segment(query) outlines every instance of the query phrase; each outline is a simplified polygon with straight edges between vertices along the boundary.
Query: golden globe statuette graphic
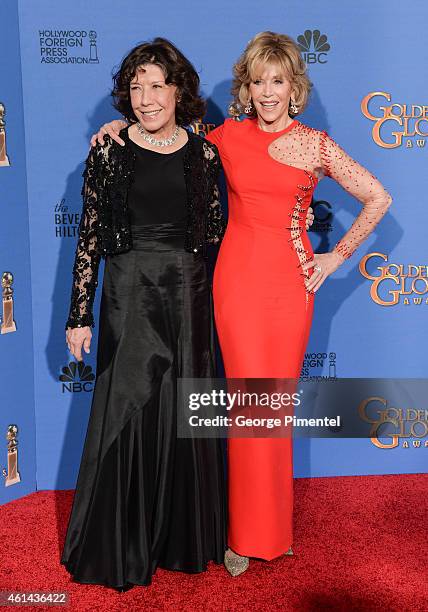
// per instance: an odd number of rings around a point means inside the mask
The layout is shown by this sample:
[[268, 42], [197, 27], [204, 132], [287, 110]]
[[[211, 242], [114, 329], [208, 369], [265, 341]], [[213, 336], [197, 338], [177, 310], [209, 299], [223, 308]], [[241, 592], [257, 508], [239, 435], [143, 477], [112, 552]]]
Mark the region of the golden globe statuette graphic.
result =
[[94, 30], [89, 32], [90, 46], [90, 55], [89, 62], [92, 63], [99, 63], [97, 48], [96, 44], [97, 34]]
[[9, 272], [4, 272], [1, 279], [2, 289], [2, 299], [3, 305], [2, 322], [0, 332], [3, 334], [16, 331], [16, 326], [13, 315], [13, 291], [12, 287], [13, 279], [13, 275]]
[[17, 448], [18, 444], [17, 439], [18, 427], [13, 424], [8, 426], [6, 438], [7, 440], [7, 472], [3, 470], [4, 475], [6, 476], [5, 485], [6, 487], [20, 482], [21, 478], [18, 469], [18, 453]]
[[5, 115], [5, 107], [0, 101], [0, 166], [10, 166], [9, 159], [6, 152], [6, 137], [4, 117]]

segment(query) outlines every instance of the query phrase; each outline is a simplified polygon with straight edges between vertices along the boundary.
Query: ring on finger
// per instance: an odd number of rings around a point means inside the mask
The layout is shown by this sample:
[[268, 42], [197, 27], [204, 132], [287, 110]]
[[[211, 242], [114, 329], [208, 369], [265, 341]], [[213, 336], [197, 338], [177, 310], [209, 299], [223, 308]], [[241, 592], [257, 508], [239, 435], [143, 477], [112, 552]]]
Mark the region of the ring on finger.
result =
[[314, 270], [320, 273], [322, 272], [322, 269], [320, 265], [318, 264], [314, 266]]

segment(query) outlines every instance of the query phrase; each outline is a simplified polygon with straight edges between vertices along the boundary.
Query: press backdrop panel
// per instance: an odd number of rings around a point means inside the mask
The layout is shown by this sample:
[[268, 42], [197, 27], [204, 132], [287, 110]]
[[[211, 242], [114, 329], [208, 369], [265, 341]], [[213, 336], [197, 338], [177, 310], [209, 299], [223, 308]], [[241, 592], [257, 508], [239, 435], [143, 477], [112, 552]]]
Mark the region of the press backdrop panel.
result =
[[[38, 488], [66, 488], [74, 486], [89, 412], [92, 381], [73, 373], [64, 340], [64, 326], [68, 311], [72, 266], [81, 202], [81, 174], [90, 136], [104, 122], [116, 116], [110, 102], [111, 72], [128, 50], [137, 43], [160, 34], [171, 39], [191, 59], [201, 75], [204, 95], [209, 98], [209, 112], [203, 123], [220, 124], [228, 108], [232, 64], [254, 33], [264, 30], [287, 32], [296, 38], [306, 33], [306, 57], [314, 87], [311, 103], [302, 120], [312, 126], [327, 130], [348, 152], [377, 175], [394, 197], [393, 207], [369, 240], [322, 288], [316, 297], [315, 317], [303, 372], [307, 376], [425, 377], [426, 315], [426, 283], [422, 267], [426, 259], [426, 138], [412, 134], [416, 120], [401, 117], [427, 105], [425, 72], [428, 56], [424, 28], [428, 15], [428, 8], [422, 0], [412, 2], [404, 12], [400, 2], [371, 1], [369, 15], [366, 3], [346, 3], [334, 0], [328, 3], [273, 0], [264, 6], [254, 1], [204, 3], [163, 1], [161, 12], [151, 10], [152, 4], [133, 0], [120, 4], [103, 0], [64, 2], [38, 0], [37, 5], [19, 1], [31, 247]], [[425, 472], [427, 447], [414, 448], [410, 437], [408, 449], [400, 439], [397, 448], [379, 448], [369, 440], [329, 441], [307, 440], [296, 443], [295, 476]], [[354, 220], [360, 205], [328, 178], [315, 191], [317, 222], [311, 238], [318, 251], [329, 250]], [[408, 264], [415, 266], [418, 281], [412, 286], [405, 274]], [[376, 279], [391, 262], [398, 266], [389, 270], [397, 278]], [[91, 353], [84, 362], [95, 370], [95, 337]], [[359, 266], [364, 255], [370, 255], [364, 275]], [[313, 33], [318, 30], [325, 38], [315, 47]], [[428, 132], [427, 122], [419, 121], [418, 130]], [[391, 103], [394, 116], [382, 119]], [[367, 98], [366, 117], [361, 110], [362, 99]]]
[[[10, 166], [0, 164], [0, 276], [9, 271], [13, 276], [15, 332], [0, 334], [0, 505], [34, 491], [36, 486], [35, 423], [33, 365], [32, 310], [26, 171], [19, 38], [18, 11], [16, 3], [12, 0], [6, 0], [0, 4], [0, 22], [1, 26], [0, 45], [0, 102], [5, 107], [4, 121], [6, 128], [6, 151]], [[6, 436], [8, 427], [13, 424], [18, 427], [18, 465], [21, 481], [6, 488], [3, 470], [8, 471], [7, 446]], [[4, 315], [0, 300], [0, 318]]]

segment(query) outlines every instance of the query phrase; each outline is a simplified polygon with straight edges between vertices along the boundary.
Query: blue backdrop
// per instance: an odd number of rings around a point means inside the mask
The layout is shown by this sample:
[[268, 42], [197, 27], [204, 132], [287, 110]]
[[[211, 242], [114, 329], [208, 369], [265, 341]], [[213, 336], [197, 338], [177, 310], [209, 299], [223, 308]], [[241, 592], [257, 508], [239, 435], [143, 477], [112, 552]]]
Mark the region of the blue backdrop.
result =
[[[17, 496], [34, 488], [36, 464], [38, 489], [74, 487], [90, 407], [91, 375], [84, 380], [72, 369], [64, 340], [64, 324], [68, 313], [72, 265], [81, 205], [81, 175], [90, 135], [104, 122], [116, 117], [109, 97], [112, 70], [135, 43], [160, 35], [170, 38], [191, 59], [199, 73], [210, 108], [203, 124], [221, 124], [230, 100], [231, 67], [250, 38], [262, 29], [288, 33], [300, 41], [314, 86], [310, 105], [301, 120], [316, 128], [326, 129], [339, 144], [380, 178], [394, 199], [393, 207], [362, 248], [317, 293], [314, 323], [302, 372], [306, 376], [425, 378], [427, 270], [426, 265], [426, 145], [428, 105], [424, 74], [428, 56], [424, 33], [428, 7], [423, 0], [414, 1], [405, 12], [398, 1], [373, 0], [369, 5], [332, 0], [328, 3], [273, 0], [265, 6], [252, 0], [232, 3], [220, 0], [213, 4], [164, 0], [161, 10], [152, 10], [152, 4], [129, 0], [125, 5], [103, 0], [64, 2], [41, 0], [34, 5], [19, 0], [19, 46], [16, 3], [5, 1], [0, 9], [4, 37], [1, 41], [9, 59], [1, 73], [0, 101], [7, 105], [6, 126], [11, 167], [0, 167], [0, 183], [2, 187], [1, 269], [15, 273], [17, 332], [0, 337], [0, 368], [7, 384], [2, 383], [0, 438], [12, 421], [20, 427], [20, 454], [22, 482], [0, 493]], [[411, 437], [400, 439], [396, 448], [380, 448], [369, 440], [298, 440], [295, 445], [295, 476], [308, 476], [426, 472], [426, 443], [416, 448]], [[315, 194], [316, 223], [311, 234], [314, 247], [320, 251], [330, 249], [350, 225], [361, 206], [331, 180], [324, 180]], [[314, 32], [318, 30], [328, 38], [322, 47], [314, 45]], [[96, 338], [85, 362], [94, 370]], [[36, 430], [37, 452], [34, 457], [34, 426]], [[0, 456], [6, 462], [6, 441]], [[364, 268], [364, 255], [370, 255]]]
[[[14, 316], [17, 331], [0, 335], [0, 473], [0, 502], [2, 503], [34, 491], [36, 486], [36, 443], [35, 427], [33, 330], [29, 232], [23, 102], [22, 92], [18, 13], [16, 2], [7, 0], [0, 5], [0, 22], [2, 31], [0, 38], [0, 101], [5, 109], [7, 154], [10, 166], [0, 165], [0, 277], [5, 272], [13, 273], [14, 307]], [[18, 467], [22, 482], [7, 487], [3, 470], [8, 471], [6, 433], [10, 424], [18, 425]], [[3, 309], [0, 305], [0, 318]]]

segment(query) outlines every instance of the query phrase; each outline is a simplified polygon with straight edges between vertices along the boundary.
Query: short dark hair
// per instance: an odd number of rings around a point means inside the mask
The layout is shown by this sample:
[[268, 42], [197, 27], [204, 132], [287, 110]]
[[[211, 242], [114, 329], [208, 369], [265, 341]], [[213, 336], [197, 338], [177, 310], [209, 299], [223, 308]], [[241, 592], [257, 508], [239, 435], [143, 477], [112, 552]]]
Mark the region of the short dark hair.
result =
[[199, 88], [200, 81], [197, 72], [189, 60], [167, 39], [157, 37], [153, 41], [142, 43], [131, 50], [123, 60], [119, 69], [113, 76], [114, 83], [112, 93], [115, 108], [131, 123], [135, 123], [137, 119], [133, 111], [130, 100], [130, 84], [140, 66], [148, 64], [153, 64], [159, 66], [164, 71], [166, 84], [176, 84], [178, 91], [178, 98], [176, 106], [176, 120], [178, 125], [188, 125], [194, 121], [203, 118], [206, 110], [206, 103], [200, 95]]

